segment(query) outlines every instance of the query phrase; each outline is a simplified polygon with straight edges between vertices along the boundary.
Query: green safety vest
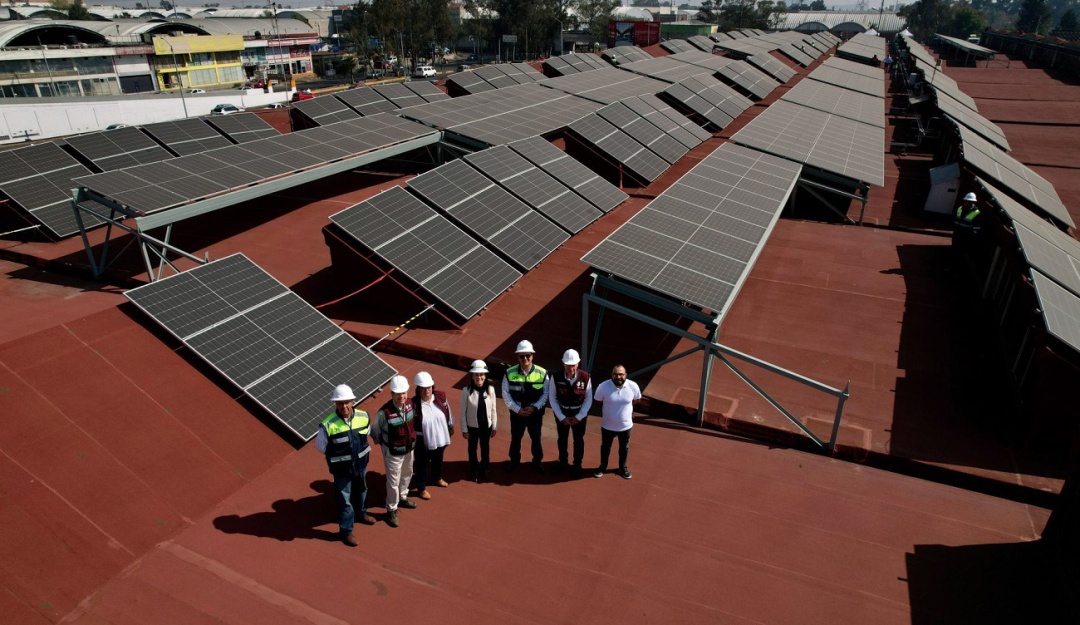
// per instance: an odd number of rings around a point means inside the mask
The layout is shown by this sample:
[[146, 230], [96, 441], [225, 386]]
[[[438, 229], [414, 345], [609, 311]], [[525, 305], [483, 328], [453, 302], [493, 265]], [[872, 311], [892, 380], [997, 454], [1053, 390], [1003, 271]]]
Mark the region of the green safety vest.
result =
[[366, 411], [354, 410], [352, 418], [348, 423], [335, 412], [324, 419], [322, 425], [326, 430], [328, 441], [325, 455], [328, 467], [332, 474], [347, 474], [355, 472], [357, 462], [368, 455], [370, 451], [367, 441], [370, 423], [370, 419]]
[[525, 407], [533, 404], [542, 396], [547, 375], [546, 369], [534, 364], [528, 375], [522, 374], [520, 365], [514, 365], [508, 369], [506, 374], [510, 395], [520, 406]]

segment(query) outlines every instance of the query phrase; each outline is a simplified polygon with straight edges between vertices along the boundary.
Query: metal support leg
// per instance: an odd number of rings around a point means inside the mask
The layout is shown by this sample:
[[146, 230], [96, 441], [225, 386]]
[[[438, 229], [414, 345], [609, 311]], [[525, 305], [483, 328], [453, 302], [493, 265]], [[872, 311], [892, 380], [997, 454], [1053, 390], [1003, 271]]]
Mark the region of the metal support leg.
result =
[[[703, 426], [710, 380], [713, 366], [713, 352], [709, 347], [703, 350], [703, 359], [701, 383], [699, 389], [698, 414], [698, 425]], [[708, 333], [708, 339], [710, 343], [716, 343], [718, 328], [714, 328]]]

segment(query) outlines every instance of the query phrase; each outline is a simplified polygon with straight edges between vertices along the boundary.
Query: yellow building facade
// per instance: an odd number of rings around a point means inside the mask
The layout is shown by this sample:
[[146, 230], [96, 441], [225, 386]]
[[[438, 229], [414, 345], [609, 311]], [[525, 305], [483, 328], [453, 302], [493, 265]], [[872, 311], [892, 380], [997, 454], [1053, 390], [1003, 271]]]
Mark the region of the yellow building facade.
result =
[[155, 71], [160, 91], [221, 86], [238, 85], [246, 81], [241, 55], [245, 47], [243, 35], [199, 35], [195, 36], [154, 36], [152, 40], [154, 49]]

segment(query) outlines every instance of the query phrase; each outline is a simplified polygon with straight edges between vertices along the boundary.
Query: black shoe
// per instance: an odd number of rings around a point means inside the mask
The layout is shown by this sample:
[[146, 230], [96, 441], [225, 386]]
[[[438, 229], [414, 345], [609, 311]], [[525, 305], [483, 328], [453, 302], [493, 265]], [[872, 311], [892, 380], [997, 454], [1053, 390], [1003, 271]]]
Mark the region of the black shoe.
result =
[[593, 473], [593, 477], [596, 478], [601, 478], [604, 474], [606, 472], [606, 468], [602, 467], [596, 469]]
[[398, 508], [413, 509], [417, 508], [417, 504], [409, 499], [403, 499], [398, 502]]
[[631, 479], [632, 475], [627, 467], [623, 467], [617, 472], [622, 478], [627, 480]]
[[395, 510], [387, 512], [386, 519], [386, 524], [393, 528], [397, 528], [399, 525], [397, 514]]

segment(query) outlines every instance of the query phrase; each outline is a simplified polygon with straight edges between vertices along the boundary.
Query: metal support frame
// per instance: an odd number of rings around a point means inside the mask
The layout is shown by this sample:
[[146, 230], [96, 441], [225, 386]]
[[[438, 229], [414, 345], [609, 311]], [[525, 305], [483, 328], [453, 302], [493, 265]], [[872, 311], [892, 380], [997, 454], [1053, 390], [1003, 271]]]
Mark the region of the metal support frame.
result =
[[[834, 175], [828, 172], [811, 167], [804, 164], [802, 169], [805, 174], [808, 170], [816, 177], [823, 178], [830, 182], [856, 187], [856, 192], [854, 193], [819, 182], [807, 180], [802, 173], [796, 183], [796, 188], [800, 187], [824, 204], [827, 208], [852, 225], [862, 225], [870, 186], [865, 183]], [[817, 191], [822, 190], [832, 194], [837, 195], [860, 202], [860, 210], [858, 220], [851, 219], [844, 210], [840, 210]], [[792, 204], [794, 209], [795, 202], [793, 197]]]
[[[442, 132], [433, 133], [354, 157], [344, 159], [211, 197], [173, 208], [144, 215], [109, 198], [100, 195], [85, 187], [74, 189], [72, 204], [82, 240], [95, 278], [99, 278], [110, 264], [109, 251], [114, 227], [134, 236], [116, 256], [137, 241], [150, 282], [161, 278], [166, 264], [179, 274], [179, 269], [168, 259], [169, 252], [202, 264], [209, 262], [209, 253], [200, 258], [180, 249], [169, 242], [174, 224], [184, 220], [354, 169], [418, 149], [438, 144], [442, 139]], [[103, 244], [97, 257], [87, 235], [81, 212], [92, 215], [108, 224]], [[92, 200], [109, 208], [108, 216], [82, 202]], [[164, 238], [153, 237], [147, 232], [165, 226]], [[124, 222], [134, 217], [134, 226]], [[155, 261], [159, 267], [155, 273]]]
[[[606, 276], [592, 273], [593, 283], [589, 291], [583, 294], [582, 333], [581, 353], [588, 355], [583, 366], [590, 368], [594, 363], [604, 312], [608, 309], [672, 334], [694, 342], [696, 346], [631, 373], [631, 377], [650, 371], [701, 351], [703, 355], [701, 379], [698, 401], [698, 426], [703, 424], [712, 369], [715, 358], [719, 360], [793, 424], [820, 448], [831, 451], [835, 448], [845, 403], [850, 395], [850, 382], [841, 390], [742, 352], [718, 343], [719, 322], [717, 318], [653, 293]], [[828, 442], [817, 436], [746, 373], [736, 366], [733, 359], [758, 367], [837, 398], [837, 404]], [[613, 302], [608, 297], [611, 292], [620, 294], [668, 313], [674, 313], [692, 321], [704, 324], [707, 334], [703, 337], [624, 305]], [[589, 341], [589, 317], [590, 303], [598, 306], [597, 323]]]

